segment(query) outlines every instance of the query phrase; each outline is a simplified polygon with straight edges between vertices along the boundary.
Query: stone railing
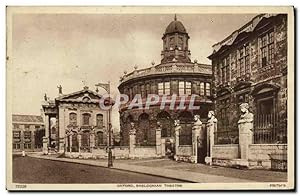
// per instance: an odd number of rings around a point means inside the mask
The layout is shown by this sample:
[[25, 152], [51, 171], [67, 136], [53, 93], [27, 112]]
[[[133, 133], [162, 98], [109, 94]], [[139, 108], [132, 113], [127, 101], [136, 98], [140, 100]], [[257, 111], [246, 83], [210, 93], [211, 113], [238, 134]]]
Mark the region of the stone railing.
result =
[[211, 65], [200, 64], [194, 63], [167, 63], [169, 64], [159, 65], [157, 66], [144, 69], [136, 70], [132, 72], [121, 77], [120, 82], [124, 82], [134, 78], [144, 77], [145, 76], [159, 74], [178, 73], [197, 73], [208, 74], [212, 74]]

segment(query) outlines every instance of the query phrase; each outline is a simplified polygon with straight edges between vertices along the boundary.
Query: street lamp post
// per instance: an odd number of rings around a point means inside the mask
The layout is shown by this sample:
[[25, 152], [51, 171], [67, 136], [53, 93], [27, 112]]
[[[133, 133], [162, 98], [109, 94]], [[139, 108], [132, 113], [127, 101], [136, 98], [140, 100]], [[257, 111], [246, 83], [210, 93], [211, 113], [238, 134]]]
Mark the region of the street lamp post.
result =
[[[112, 167], [113, 165], [112, 149], [111, 138], [112, 140], [111, 129], [112, 131], [111, 116], [111, 107], [113, 104], [110, 97], [109, 98], [109, 103], [107, 103], [111, 106], [110, 107], [108, 111], [108, 132], [109, 138], [108, 145], [107, 150], [108, 148], [108, 167]], [[110, 82], [109, 80], [107, 84], [103, 83], [99, 83], [95, 85], [95, 86], [103, 88], [110, 96]]]

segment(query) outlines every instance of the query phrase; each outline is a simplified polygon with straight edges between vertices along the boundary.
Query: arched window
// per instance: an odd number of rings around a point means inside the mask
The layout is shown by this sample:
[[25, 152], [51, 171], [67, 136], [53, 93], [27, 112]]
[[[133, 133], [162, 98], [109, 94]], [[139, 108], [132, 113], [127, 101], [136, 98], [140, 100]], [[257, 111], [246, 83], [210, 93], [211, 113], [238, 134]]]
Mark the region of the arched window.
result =
[[148, 145], [149, 143], [150, 124], [149, 119], [149, 115], [145, 113], [144, 113], [139, 116], [138, 132], [137, 143], [143, 145]]
[[75, 113], [70, 113], [69, 116], [69, 124], [75, 126], [77, 125], [77, 114]]
[[83, 114], [83, 125], [89, 125], [90, 123], [90, 117], [91, 115], [87, 113]]
[[161, 132], [161, 136], [164, 137], [171, 137], [172, 133], [173, 124], [173, 120], [171, 118], [170, 114], [164, 111], [160, 112], [157, 116], [157, 121], [160, 122], [162, 128]]
[[72, 152], [78, 152], [78, 137], [77, 139], [78, 134], [75, 132], [73, 132], [72, 137], [72, 145], [71, 149], [72, 147]]
[[104, 136], [103, 132], [99, 131], [98, 133], [97, 131], [97, 146], [103, 146], [104, 144]]
[[82, 131], [81, 138], [81, 146], [84, 147], [89, 147], [90, 145], [90, 136], [89, 131], [84, 131], [83, 133]]
[[180, 124], [182, 128], [181, 132], [179, 134], [179, 145], [192, 145], [192, 133], [193, 117], [191, 113], [186, 111], [187, 112], [182, 112], [179, 116]]
[[103, 114], [97, 114], [96, 119], [96, 124], [97, 128], [103, 128], [103, 124], [104, 126], [103, 121]]

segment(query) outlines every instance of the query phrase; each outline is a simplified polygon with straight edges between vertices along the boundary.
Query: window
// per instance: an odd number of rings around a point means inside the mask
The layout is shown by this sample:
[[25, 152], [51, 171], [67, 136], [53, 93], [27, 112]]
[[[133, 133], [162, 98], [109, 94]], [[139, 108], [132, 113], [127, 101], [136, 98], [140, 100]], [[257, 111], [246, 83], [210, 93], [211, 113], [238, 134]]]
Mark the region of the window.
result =
[[16, 141], [20, 141], [21, 140], [21, 136], [19, 135], [21, 135], [21, 131], [13, 131], [13, 140]]
[[25, 130], [28, 131], [29, 131], [30, 125], [25, 125]]
[[40, 129], [40, 127], [41, 126], [37, 125], [36, 124], [35, 129]]
[[184, 95], [185, 94], [184, 87], [185, 84], [184, 81], [180, 81], [179, 84], [179, 95]]
[[269, 64], [274, 63], [274, 31], [271, 31], [263, 35], [260, 39], [261, 44], [260, 48], [261, 56], [261, 63], [262, 67], [263, 67]]
[[206, 83], [206, 96], [210, 96], [211, 94], [210, 83]]
[[171, 137], [172, 129], [174, 127], [173, 124], [173, 120], [171, 118], [170, 114], [164, 111], [160, 112], [157, 116], [157, 121], [161, 123], [161, 137]]
[[185, 82], [185, 94], [187, 95], [191, 95], [192, 94], [191, 91], [191, 82]]
[[204, 95], [205, 93], [205, 84], [206, 83], [202, 82], [200, 84], [200, 95]]
[[101, 131], [97, 133], [97, 146], [101, 146], [104, 145], [104, 136], [103, 131], [102, 133]]
[[158, 94], [161, 95], [170, 95], [170, 82], [162, 82], [158, 83]]
[[75, 126], [77, 125], [77, 114], [75, 113], [70, 113], [69, 116], [69, 124]]
[[244, 76], [245, 74], [250, 73], [250, 45], [251, 44], [247, 43], [245, 45], [238, 50], [238, 55], [237, 68], [236, 66], [237, 72], [237, 76], [240, 77]]
[[166, 95], [170, 95], [170, 82], [165, 82], [164, 85], [164, 91], [166, 92], [164, 92]]
[[163, 95], [164, 93], [164, 86], [163, 82], [159, 83], [158, 84], [158, 93], [159, 95]]
[[96, 124], [97, 128], [103, 128], [103, 115], [101, 114], [97, 114], [96, 119]]
[[13, 149], [20, 149], [20, 144], [16, 143], [13, 144]]
[[84, 115], [83, 113], [83, 125], [89, 125], [90, 124], [89, 120], [90, 122], [90, 114], [85, 113]]
[[24, 149], [31, 149], [31, 143], [25, 143], [24, 145]]
[[24, 139], [25, 143], [31, 142], [31, 131], [24, 131]]
[[81, 136], [81, 143], [82, 147], [89, 147], [90, 140], [89, 133], [90, 132], [86, 131], [82, 133]]
[[179, 95], [190, 95], [192, 94], [191, 87], [191, 85], [192, 87], [191, 82], [185, 81], [180, 81], [179, 84]]
[[141, 96], [143, 99], [145, 96], [145, 87], [146, 86], [142, 85], [140, 86]]
[[228, 55], [227, 57], [223, 59], [221, 66], [221, 76], [222, 80], [221, 80], [223, 84], [230, 81], [230, 58]]
[[150, 92], [150, 84], [147, 84], [146, 87], [146, 97], [149, 93], [150, 95], [151, 90]]

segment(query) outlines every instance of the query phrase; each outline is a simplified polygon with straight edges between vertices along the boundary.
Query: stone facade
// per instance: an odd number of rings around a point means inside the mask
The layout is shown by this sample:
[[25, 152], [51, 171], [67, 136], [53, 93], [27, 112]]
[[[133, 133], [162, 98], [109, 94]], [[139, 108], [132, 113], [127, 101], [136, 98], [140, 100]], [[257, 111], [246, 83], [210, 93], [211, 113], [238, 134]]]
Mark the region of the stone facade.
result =
[[[88, 89], [88, 87], [84, 87], [84, 89], [80, 91], [65, 95], [61, 94], [54, 101], [50, 100], [46, 100], [43, 104], [43, 109], [45, 117], [45, 129], [46, 127], [44, 142], [44, 148], [47, 152], [47, 149], [62, 153], [66, 152], [83, 153], [87, 153], [92, 152], [92, 149], [100, 148], [107, 145], [108, 141], [108, 133], [107, 129], [108, 125], [108, 111], [102, 110], [99, 105], [101, 95]], [[56, 126], [58, 130], [57, 137], [54, 138], [50, 137], [51, 132], [50, 125], [53, 118], [56, 120], [57, 124]], [[55, 139], [55, 145], [51, 145]]]
[[[215, 109], [218, 120], [218, 130], [216, 142], [220, 144], [234, 143], [238, 144], [238, 121], [240, 114], [239, 109], [239, 105], [245, 102], [249, 104], [250, 110], [254, 115], [254, 143], [286, 143], [287, 109], [287, 15], [279, 14], [263, 14], [257, 16], [251, 21], [222, 41], [213, 46], [214, 50], [213, 54], [208, 57], [212, 60], [213, 74], [213, 83], [212, 88], [215, 99]], [[266, 142], [261, 138], [269, 138]]]
[[[190, 37], [182, 23], [175, 18], [167, 27], [165, 32], [162, 37], [163, 43], [163, 50], [161, 53], [161, 63], [157, 65], [153, 62], [151, 67], [139, 70], [136, 66], [134, 71], [130, 73], [124, 72], [124, 76], [121, 77], [119, 88], [120, 93], [125, 94], [129, 96], [130, 102], [139, 93], [143, 100], [143, 105], [145, 104], [147, 95], [152, 94], [160, 95], [160, 101], [156, 105], [152, 105], [148, 110], [137, 108], [128, 109], [128, 104], [122, 105], [120, 109], [121, 145], [129, 145], [129, 139], [130, 123], [133, 122], [136, 126], [136, 146], [154, 146], [158, 143], [163, 148], [159, 152], [162, 156], [174, 153], [175, 149], [175, 133], [174, 120], [179, 119], [182, 129], [179, 139], [180, 146], [192, 146], [192, 137], [193, 115], [199, 115], [202, 121], [206, 121], [208, 111], [212, 109], [211, 88], [211, 65], [202, 64], [195, 61], [191, 62], [188, 42]], [[198, 95], [194, 105], [200, 106], [200, 110], [176, 110], [180, 100], [177, 99], [173, 110], [170, 104], [166, 101], [166, 106], [162, 109], [160, 108], [163, 96], [166, 95], [168, 100], [172, 100], [172, 95], [187, 95], [187, 107], [192, 94]], [[156, 131], [158, 121], [161, 126], [161, 141], [155, 141], [158, 139]]]
[[45, 133], [43, 120], [42, 116], [30, 115], [18, 115], [14, 114], [12, 115], [13, 135], [13, 145], [12, 147], [14, 152], [26, 150], [24, 151], [36, 151], [41, 149], [42, 147], [42, 137], [43, 137]]

